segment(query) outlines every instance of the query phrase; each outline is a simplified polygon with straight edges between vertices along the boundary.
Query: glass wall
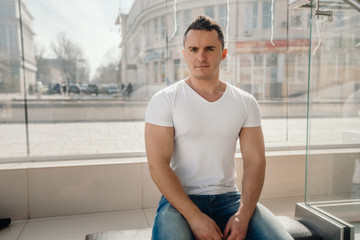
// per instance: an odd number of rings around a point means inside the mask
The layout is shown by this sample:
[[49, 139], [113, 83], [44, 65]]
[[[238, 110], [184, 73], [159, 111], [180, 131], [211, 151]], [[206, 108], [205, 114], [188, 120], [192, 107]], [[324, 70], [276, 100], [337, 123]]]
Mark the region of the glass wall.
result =
[[[21, 34], [19, 26], [20, 26], [19, 10], [18, 6], [9, 1], [1, 1], [0, 4], [0, 122], [1, 120], [0, 129], [0, 152], [8, 151], [3, 156], [15, 155], [16, 156], [23, 156], [27, 154], [26, 121], [24, 95], [17, 94], [24, 89], [23, 79], [25, 78], [24, 72], [22, 69], [22, 48], [22, 42], [20, 38]], [[27, 61], [27, 76], [31, 75], [34, 78], [36, 67], [34, 62]], [[6, 122], [10, 121], [15, 111], [19, 119], [17, 124], [6, 124]], [[19, 96], [16, 100], [12, 100], [15, 96]], [[26, 32], [27, 36], [30, 32]], [[24, 10], [24, 15], [27, 15]]]
[[[271, 1], [267, 0], [244, 1], [236, 0], [223, 0], [208, 2], [197, 0], [157, 0], [107, 1], [105, 5], [101, 0], [84, 1], [4, 0], [1, 3], [0, 31], [0, 161], [11, 161], [17, 158], [62, 156], [87, 157], [100, 154], [110, 155], [134, 152], [144, 153], [143, 131], [145, 110], [149, 99], [159, 90], [188, 76], [188, 71], [182, 55], [182, 35], [191, 20], [201, 14], [209, 14], [224, 27], [229, 55], [221, 66], [221, 79], [253, 94], [258, 100], [261, 108], [263, 128], [267, 149], [305, 149], [306, 143], [308, 76], [311, 18], [311, 12], [297, 8], [289, 8], [286, 0]], [[340, 115], [334, 110], [341, 107], [346, 99], [313, 101], [313, 116], [312, 145], [343, 144], [339, 141], [342, 131], [336, 128]], [[355, 76], [358, 70], [354, 67], [346, 67], [346, 71], [339, 68], [336, 83], [347, 89], [351, 87], [344, 76]], [[341, 44], [337, 61], [353, 62], [353, 56], [340, 54]], [[312, 64], [323, 61], [315, 53]], [[321, 46], [316, 52], [329, 52]], [[346, 14], [334, 18], [334, 24], [339, 17], [346, 18]], [[344, 128], [352, 124], [344, 120]], [[336, 133], [328, 134], [328, 129], [333, 129]], [[321, 96], [328, 95], [324, 90]], [[330, 57], [332, 62], [337, 59]]]
[[[325, 1], [320, 1], [318, 9], [314, 2], [311, 9], [320, 14], [313, 14], [311, 24], [311, 47], [309, 53], [309, 75], [307, 153], [306, 203], [331, 218], [340, 222], [344, 221], [352, 224], [355, 228], [352, 239], [360, 239], [360, 77], [360, 9], [356, 10], [344, 2], [337, 0], [332, 5]], [[322, 106], [332, 105], [328, 110], [329, 116], [323, 117], [318, 115]], [[328, 144], [330, 149], [314, 149], [316, 144]], [[309, 7], [301, 11], [311, 11]], [[331, 15], [323, 15], [329, 11]], [[339, 144], [344, 148], [338, 149]]]

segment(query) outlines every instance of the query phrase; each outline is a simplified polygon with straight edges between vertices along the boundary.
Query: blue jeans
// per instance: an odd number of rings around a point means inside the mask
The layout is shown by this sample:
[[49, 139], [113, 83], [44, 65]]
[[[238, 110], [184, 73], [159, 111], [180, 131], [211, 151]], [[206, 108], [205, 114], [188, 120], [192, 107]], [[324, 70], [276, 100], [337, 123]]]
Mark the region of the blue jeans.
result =
[[[153, 228], [152, 236], [152, 240], [190, 240], [195, 239], [187, 222], [183, 216], [173, 207], [171, 205], [164, 196], [161, 197], [158, 208]], [[239, 207], [241, 194], [237, 192], [215, 195], [189, 195], [190, 198], [199, 209], [214, 220], [223, 233], [229, 219], [235, 214]], [[252, 218], [249, 223], [248, 231], [246, 236], [246, 240], [272, 240], [293, 239], [290, 235], [276, 218], [269, 210], [259, 203], [258, 203]]]

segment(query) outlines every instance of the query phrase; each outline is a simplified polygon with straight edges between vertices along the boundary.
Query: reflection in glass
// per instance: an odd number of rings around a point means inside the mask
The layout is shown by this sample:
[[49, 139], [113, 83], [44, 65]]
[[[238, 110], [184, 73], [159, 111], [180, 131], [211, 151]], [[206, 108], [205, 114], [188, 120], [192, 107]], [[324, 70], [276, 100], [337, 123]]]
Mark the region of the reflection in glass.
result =
[[[27, 151], [24, 98], [26, 94], [34, 94], [42, 89], [41, 84], [37, 82], [35, 77], [37, 69], [35, 62], [33, 39], [34, 35], [33, 26], [33, 17], [27, 8], [25, 4], [18, 5], [18, 1], [1, 1], [0, 4], [0, 144], [0, 149], [1, 155], [9, 157], [21, 157], [26, 155]], [[27, 58], [22, 59], [22, 53], [23, 47], [25, 52], [29, 53]], [[24, 21], [22, 26], [20, 22], [20, 13]], [[14, 123], [9, 125], [8, 123]]]
[[[211, 4], [201, 1], [180, 0], [176, 2], [176, 10], [174, 19], [174, 2], [169, 0], [135, 1], [121, 1], [119, 15], [119, 1], [114, 1], [104, 4], [96, 0], [88, 4], [86, 9], [78, 2], [69, 4], [65, 2], [57, 3], [28, 0], [26, 4], [29, 18], [24, 18], [35, 37], [25, 41], [30, 46], [37, 46], [32, 51], [30, 47], [25, 48], [26, 58], [29, 62], [26, 75], [28, 92], [30, 155], [63, 155], [144, 151], [142, 123], [147, 102], [153, 94], [168, 85], [187, 77], [188, 71], [182, 55], [183, 33], [192, 19], [201, 14], [210, 14], [224, 26], [230, 25], [227, 34], [229, 53], [222, 65], [221, 78], [225, 81], [253, 94], [258, 100], [262, 110], [265, 139], [268, 147], [305, 146], [307, 89], [310, 13], [301, 9], [288, 9], [287, 1], [266, 1], [244, 2], [224, 0]], [[312, 64], [321, 70], [311, 71], [313, 75], [320, 71], [323, 79], [332, 78], [337, 74], [342, 77], [356, 75], [356, 68], [346, 63], [357, 62], [356, 54], [339, 53], [348, 42], [345, 38], [338, 36], [331, 45], [317, 49], [327, 57], [317, 54], [312, 57]], [[11, 74], [13, 87], [0, 88], [7, 93], [1, 95], [3, 127], [7, 127], [16, 122], [23, 122], [25, 118], [19, 104], [5, 95], [16, 94], [18, 99], [23, 99], [22, 92], [12, 93], [14, 85], [24, 86], [20, 70], [13, 63], [1, 64], [1, 85]], [[336, 123], [332, 111], [341, 105], [336, 100], [318, 103], [316, 114], [321, 118], [314, 120], [313, 124], [319, 123], [319, 127], [313, 129], [313, 143], [324, 144], [315, 138], [325, 133], [330, 125], [333, 130]], [[343, 21], [338, 28], [343, 28], [349, 24], [353, 27], [358, 27], [358, 21], [345, 13], [334, 17], [334, 22]], [[326, 142], [340, 143], [342, 131], [335, 128], [336, 133], [327, 137]], [[347, 112], [352, 112], [356, 105], [352, 100], [355, 94], [345, 99]], [[271, 31], [271, 10], [274, 6], [274, 45], [270, 43]], [[128, 133], [122, 129], [131, 120], [138, 130]], [[1, 31], [0, 43], [8, 41], [12, 36], [9, 31]], [[324, 63], [334, 67], [339, 62], [344, 62], [348, 67], [342, 68], [319, 66]], [[129, 138], [134, 139], [131, 147], [122, 141]], [[339, 49], [338, 54], [333, 56], [328, 49]], [[12, 134], [17, 140], [25, 133], [21, 132]], [[68, 132], [79, 131], [69, 140]], [[112, 142], [108, 147], [98, 143], [100, 138], [103, 143]], [[344, 126], [351, 125], [351, 120], [344, 120]], [[328, 117], [327, 127], [320, 122]], [[124, 132], [132, 136], [123, 136]], [[176, 34], [172, 37], [176, 26]], [[89, 12], [97, 13], [90, 16]]]
[[[308, 49], [302, 35], [294, 34], [294, 40], [288, 45], [286, 0], [277, 2], [275, 8], [275, 47], [270, 42], [271, 1], [259, 1], [251, 3], [237, 1], [229, 3], [225, 0], [219, 1], [214, 5], [186, 0], [176, 1], [175, 20], [173, 4], [165, 0], [141, 1], [121, 1], [121, 9], [127, 8], [128, 12], [118, 12], [118, 2], [114, 1], [105, 5], [95, 0], [87, 5], [87, 10], [79, 3], [70, 4], [28, 0], [26, 3], [33, 18], [23, 19], [24, 23], [31, 22], [35, 23], [31, 29], [35, 36], [29, 43], [36, 46], [35, 50], [28, 48], [25, 52], [26, 58], [36, 62], [33, 79], [34, 86], [29, 85], [29, 136], [30, 156], [49, 155], [65, 155], [138, 151], [144, 151], [142, 132], [142, 122], [147, 102], [153, 94], [168, 85], [187, 77], [188, 71], [182, 56], [182, 35], [191, 20], [200, 14], [208, 14], [225, 26], [229, 23], [228, 40], [229, 56], [222, 66], [222, 79], [251, 93], [258, 99], [263, 110], [263, 121], [265, 136], [268, 146], [302, 145], [305, 129], [289, 134], [289, 126], [296, 126], [303, 122], [305, 115], [303, 98], [306, 94], [305, 76], [307, 71], [301, 67], [303, 59], [301, 58]], [[16, 72], [15, 68], [8, 66], [1, 73], [2, 79], [9, 72]], [[287, 106], [294, 101], [298, 109], [292, 113]], [[22, 119], [14, 115], [8, 120], [11, 124]], [[294, 71], [286, 59], [292, 54]], [[133, 121], [134, 129], [127, 132], [129, 121]], [[309, 28], [303, 27], [302, 31], [307, 32]], [[89, 12], [98, 13], [90, 17]], [[302, 16], [302, 20], [306, 22], [306, 16]], [[171, 37], [176, 26], [176, 34]], [[14, 102], [7, 100], [10, 106]], [[19, 134], [11, 133], [18, 138]], [[68, 5], [74, 5], [70, 10]], [[6, 33], [6, 37], [12, 36]]]
[[[335, 1], [340, 7], [331, 8], [324, 2], [320, 1], [320, 11], [332, 10], [332, 16], [313, 16], [312, 21], [310, 62], [309, 83], [309, 99], [307, 168], [306, 203], [331, 218], [340, 222], [345, 221], [355, 226], [355, 239], [359, 239], [360, 219], [360, 169], [359, 165], [360, 153], [360, 105], [359, 90], [360, 58], [358, 45], [360, 38], [360, 12], [347, 6], [343, 7], [344, 1]], [[320, 144], [325, 147], [331, 145], [336, 150], [316, 150], [312, 147]], [[323, 109], [327, 109], [327, 117], [322, 116]], [[347, 148], [337, 149], [341, 145]]]

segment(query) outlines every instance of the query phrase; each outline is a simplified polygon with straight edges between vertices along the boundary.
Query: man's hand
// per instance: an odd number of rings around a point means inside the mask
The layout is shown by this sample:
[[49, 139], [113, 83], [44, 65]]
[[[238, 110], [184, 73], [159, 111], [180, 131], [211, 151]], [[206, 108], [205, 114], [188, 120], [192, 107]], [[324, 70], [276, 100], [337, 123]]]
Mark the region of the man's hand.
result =
[[241, 240], [245, 239], [247, 233], [249, 221], [250, 220], [245, 217], [240, 216], [240, 213], [236, 213], [235, 215], [230, 218], [225, 228], [224, 233], [224, 239], [231, 240]]
[[201, 239], [208, 240], [221, 240], [223, 239], [223, 235], [214, 220], [202, 213], [201, 213], [194, 217], [190, 220], [188, 222], [192, 231], [194, 235], [197, 240], [203, 240]]

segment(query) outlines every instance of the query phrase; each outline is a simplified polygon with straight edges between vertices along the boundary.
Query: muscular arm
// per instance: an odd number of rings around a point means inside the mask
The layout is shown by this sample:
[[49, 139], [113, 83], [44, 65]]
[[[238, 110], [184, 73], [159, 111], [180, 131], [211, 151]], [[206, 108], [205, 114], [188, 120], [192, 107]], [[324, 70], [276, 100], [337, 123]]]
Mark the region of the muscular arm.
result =
[[145, 130], [145, 136], [146, 150], [149, 166], [150, 173], [153, 180], [161, 192], [174, 207], [185, 216], [190, 215], [198, 210], [188, 197], [183, 190], [179, 180], [169, 165], [173, 151], [174, 131], [174, 127], [163, 127], [146, 123]]
[[241, 196], [240, 207], [237, 213], [229, 220], [224, 233], [225, 237], [230, 236], [226, 239], [244, 239], [247, 231], [248, 225], [260, 196], [264, 181], [266, 161], [265, 158], [265, 152], [263, 136], [261, 127], [252, 127], [250, 128], [243, 128], [240, 133], [240, 147], [242, 155], [243, 163], [242, 193]]
[[183, 215], [188, 222], [193, 232], [197, 239], [209, 239], [209, 236], [218, 235], [213, 239], [221, 239], [222, 235], [215, 223], [208, 217], [202, 213], [190, 199], [184, 191], [178, 178], [174, 172], [170, 167], [170, 161], [172, 156], [174, 144], [174, 127], [164, 127], [146, 123], [145, 128], [145, 138], [146, 150], [149, 166], [150, 173], [153, 180], [161, 192], [170, 203], [174, 207]]

